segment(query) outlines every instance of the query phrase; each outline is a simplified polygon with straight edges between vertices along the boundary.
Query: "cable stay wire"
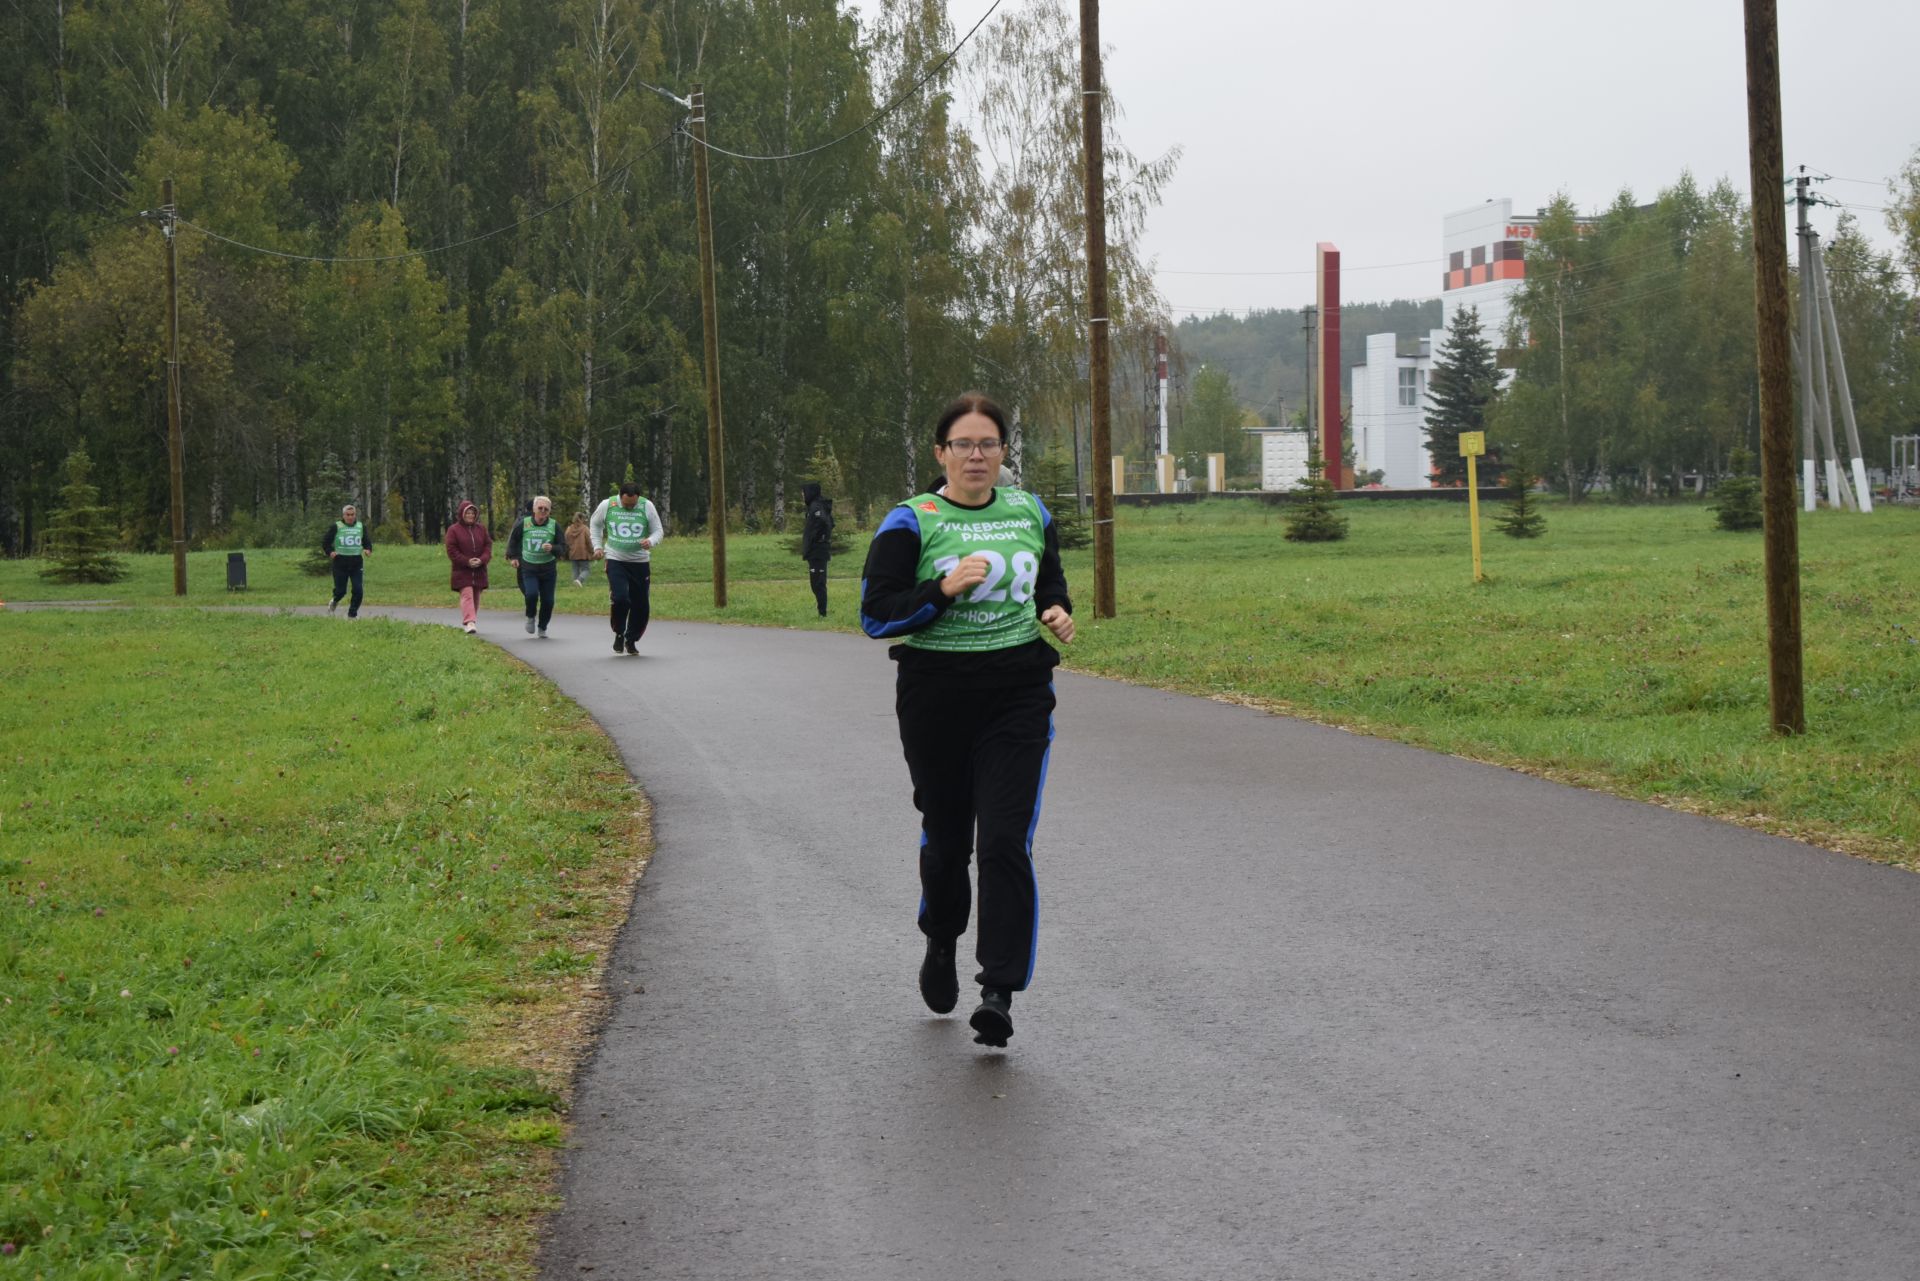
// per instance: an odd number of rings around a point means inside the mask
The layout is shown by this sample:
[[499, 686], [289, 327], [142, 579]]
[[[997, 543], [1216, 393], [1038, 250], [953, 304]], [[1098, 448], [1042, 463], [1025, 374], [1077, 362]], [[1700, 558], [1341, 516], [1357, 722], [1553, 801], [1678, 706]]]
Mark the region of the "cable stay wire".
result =
[[712, 153], [750, 162], [773, 162], [799, 159], [826, 151], [870, 130], [915, 95], [951, 64], [954, 59], [1005, 0], [994, 0], [989, 8], [966, 34], [928, 71], [863, 123], [836, 138], [805, 150], [781, 154], [752, 154], [731, 150], [712, 142], [686, 136]]
[[176, 216], [176, 225], [211, 239], [253, 253], [287, 260], [325, 264], [379, 264], [425, 257], [473, 245], [525, 227], [566, 207], [616, 181], [642, 160], [670, 142], [678, 133], [677, 129], [668, 131], [652, 144], [609, 171], [602, 179], [510, 224], [449, 243], [388, 255], [364, 256], [333, 256], [301, 254], [254, 245], [229, 237]]
[[1868, 180], [1838, 176], [1822, 172], [1821, 176], [1828, 180], [1884, 188], [1888, 185], [1886, 180]]

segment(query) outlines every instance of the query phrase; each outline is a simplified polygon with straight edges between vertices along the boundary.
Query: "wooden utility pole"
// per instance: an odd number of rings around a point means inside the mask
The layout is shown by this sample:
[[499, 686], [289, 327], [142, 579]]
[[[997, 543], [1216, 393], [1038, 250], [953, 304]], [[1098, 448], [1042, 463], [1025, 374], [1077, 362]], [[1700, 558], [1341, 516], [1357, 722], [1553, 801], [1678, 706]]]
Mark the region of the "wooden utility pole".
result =
[[727, 517], [717, 323], [717, 304], [703, 86], [697, 83], [691, 90], [689, 128], [695, 142], [694, 153], [700, 280], [703, 320], [703, 345], [708, 404], [709, 498], [709, 527], [711, 535], [714, 606], [721, 609], [727, 606], [726, 562], [726, 523]]
[[1109, 332], [1104, 185], [1103, 100], [1099, 32], [1099, 0], [1081, 0], [1081, 58], [1089, 317], [1092, 475], [1094, 499], [1095, 618], [1115, 617], [1114, 506], [1111, 466]]
[[166, 385], [172, 546], [175, 596], [183, 597], [187, 594], [185, 510], [183, 448], [180, 407], [181, 387], [178, 326], [177, 213], [174, 201], [173, 178], [163, 179], [161, 214], [165, 260], [165, 281]]
[[1805, 733], [1800, 582], [1793, 468], [1793, 440], [1784, 179], [1776, 0], [1744, 0], [1754, 253], [1756, 265], [1756, 309], [1764, 528], [1764, 570], [1768, 619], [1771, 721], [1777, 734]]

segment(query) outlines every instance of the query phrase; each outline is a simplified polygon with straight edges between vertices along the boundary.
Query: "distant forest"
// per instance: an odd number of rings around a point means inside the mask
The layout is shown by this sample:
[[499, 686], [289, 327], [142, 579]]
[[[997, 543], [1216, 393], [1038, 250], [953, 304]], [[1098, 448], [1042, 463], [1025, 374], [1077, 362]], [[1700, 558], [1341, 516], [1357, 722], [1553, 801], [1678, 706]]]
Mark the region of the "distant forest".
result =
[[[1297, 309], [1257, 311], [1245, 316], [1224, 314], [1183, 320], [1175, 328], [1173, 346], [1183, 367], [1179, 372], [1189, 377], [1205, 364], [1221, 368], [1229, 375], [1237, 399], [1265, 425], [1279, 425], [1283, 405], [1289, 417], [1303, 408], [1306, 394], [1307, 354], [1302, 312]], [[1364, 360], [1366, 339], [1373, 334], [1392, 332], [1411, 340], [1441, 326], [1441, 305], [1438, 299], [1345, 304], [1341, 309], [1341, 362], [1343, 371]], [[1174, 397], [1176, 411], [1182, 398]]]

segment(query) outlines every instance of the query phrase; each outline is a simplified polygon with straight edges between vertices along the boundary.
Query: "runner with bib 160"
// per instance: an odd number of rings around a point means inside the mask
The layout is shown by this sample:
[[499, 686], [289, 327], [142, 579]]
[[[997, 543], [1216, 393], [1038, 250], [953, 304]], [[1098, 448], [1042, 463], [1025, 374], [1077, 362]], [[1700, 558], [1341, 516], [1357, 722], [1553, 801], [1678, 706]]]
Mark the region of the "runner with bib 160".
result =
[[995, 485], [1006, 439], [1005, 415], [987, 398], [969, 394], [949, 405], [934, 428], [935, 452], [947, 475], [942, 492], [919, 494], [891, 510], [874, 537], [865, 568], [861, 616], [868, 636], [901, 640], [889, 652], [898, 664], [895, 712], [921, 818], [919, 930], [927, 937], [918, 983], [928, 1008], [947, 1014], [957, 1003], [956, 945], [968, 922], [973, 899], [968, 867], [978, 846], [979, 913], [976, 952], [982, 997], [970, 1020], [979, 1043], [1005, 1047], [1012, 1032], [1011, 997], [1031, 983], [1037, 939], [1038, 896], [1031, 855], [1053, 732], [1055, 650], [1040, 633], [1070, 643], [1075, 630], [1052, 517], [1036, 495]]

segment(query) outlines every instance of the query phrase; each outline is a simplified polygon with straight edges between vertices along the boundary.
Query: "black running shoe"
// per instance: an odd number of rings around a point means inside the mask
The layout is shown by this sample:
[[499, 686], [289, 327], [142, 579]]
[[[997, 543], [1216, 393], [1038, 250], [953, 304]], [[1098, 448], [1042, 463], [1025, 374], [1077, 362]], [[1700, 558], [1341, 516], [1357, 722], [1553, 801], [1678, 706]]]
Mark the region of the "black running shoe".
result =
[[627, 639], [624, 644], [624, 652], [628, 655], [637, 656], [637, 644], [635, 640], [631, 639]]
[[625, 642], [623, 637], [616, 633], [613, 642], [613, 652], [617, 654], [622, 654], [626, 652]]
[[1011, 993], [1005, 989], [983, 988], [981, 1002], [970, 1018], [970, 1024], [976, 1033], [975, 1040], [979, 1044], [1002, 1048], [1006, 1047], [1013, 1031], [1010, 1011]]
[[951, 940], [942, 941], [928, 937], [925, 956], [919, 972], [919, 988], [927, 1007], [936, 1014], [947, 1014], [954, 1010], [958, 997], [955, 942]]

